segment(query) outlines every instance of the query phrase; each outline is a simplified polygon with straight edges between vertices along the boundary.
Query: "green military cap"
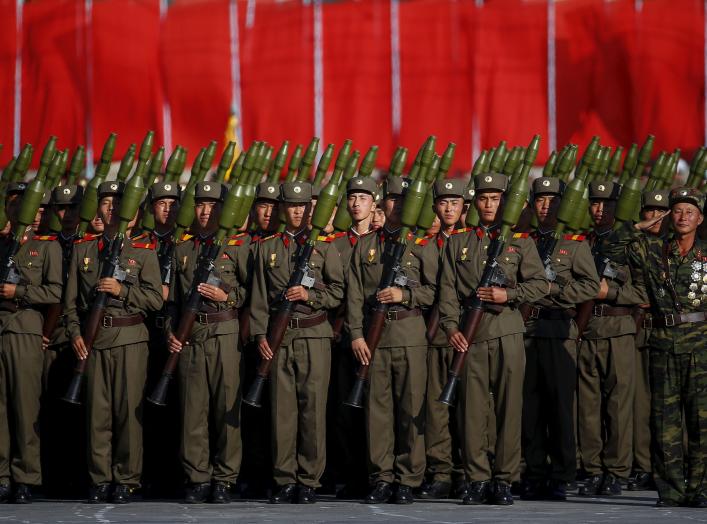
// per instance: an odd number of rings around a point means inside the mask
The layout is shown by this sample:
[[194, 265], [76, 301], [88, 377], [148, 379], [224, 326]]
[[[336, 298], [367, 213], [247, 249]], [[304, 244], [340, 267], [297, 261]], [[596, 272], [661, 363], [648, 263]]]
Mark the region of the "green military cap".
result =
[[565, 188], [565, 183], [558, 178], [552, 177], [539, 177], [533, 181], [531, 193], [533, 197], [541, 195], [562, 195]]
[[359, 193], [359, 192], [371, 194], [375, 198], [378, 193], [378, 187], [374, 179], [369, 176], [355, 176], [348, 181], [346, 189], [347, 194], [352, 193]]
[[266, 181], [258, 184], [256, 188], [256, 200], [268, 200], [277, 201], [279, 197], [279, 190], [277, 184], [271, 183]]
[[671, 191], [669, 197], [669, 204], [671, 208], [676, 204], [681, 203], [689, 203], [697, 207], [702, 214], [705, 206], [705, 195], [699, 190], [695, 188], [685, 187], [679, 187], [681, 188], [676, 188]]
[[65, 185], [63, 186], [59, 186], [53, 189], [51, 193], [51, 203], [56, 206], [69, 205], [76, 205], [80, 203], [82, 199], [84, 190], [82, 186], [76, 185]]
[[150, 198], [151, 202], [166, 198], [179, 199], [181, 195], [181, 189], [178, 183], [174, 182], [159, 182], [152, 185], [150, 189]]
[[669, 209], [669, 190], [654, 190], [652, 191], [647, 191], [642, 194], [642, 198], [641, 209], [648, 208], [652, 208]]
[[12, 182], [7, 185], [6, 191], [6, 195], [23, 194], [27, 186], [26, 182]]
[[109, 196], [120, 196], [123, 194], [125, 187], [125, 183], [118, 181], [114, 180], [101, 183], [98, 188], [98, 195], [99, 199]]
[[385, 198], [396, 195], [400, 196], [404, 195], [409, 185], [409, 181], [407, 179], [397, 176], [389, 176], [385, 181], [383, 187], [383, 197]]
[[486, 173], [477, 175], [474, 180], [476, 193], [487, 192], [489, 191], [494, 192], [505, 192], [508, 185], [508, 178], [506, 175], [499, 173]]
[[290, 203], [298, 203], [303, 204], [310, 203], [312, 198], [312, 187], [309, 182], [291, 181], [289, 182], [284, 182], [280, 187], [280, 198], [283, 202]]
[[200, 200], [208, 199], [223, 202], [225, 196], [227, 192], [227, 185], [217, 182], [209, 181], [211, 182], [198, 182], [195, 187], [195, 200]]
[[438, 180], [433, 185], [433, 196], [435, 199], [443, 197], [454, 197], [463, 198], [465, 193], [465, 183], [460, 179], [449, 179], [447, 180]]
[[611, 181], [595, 181], [590, 183], [589, 188], [589, 200], [617, 200], [619, 196], [620, 186]]

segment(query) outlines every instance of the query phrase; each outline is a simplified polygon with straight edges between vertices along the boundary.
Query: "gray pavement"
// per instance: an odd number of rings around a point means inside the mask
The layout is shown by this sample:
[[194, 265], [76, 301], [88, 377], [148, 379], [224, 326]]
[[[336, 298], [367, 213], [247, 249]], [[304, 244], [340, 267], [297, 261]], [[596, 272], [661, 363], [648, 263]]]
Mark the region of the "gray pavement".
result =
[[654, 507], [657, 495], [653, 492], [627, 492], [621, 497], [609, 499], [590, 499], [571, 496], [567, 502], [554, 502], [516, 501], [512, 507], [485, 506], [481, 507], [460, 506], [454, 501], [417, 502], [409, 507], [388, 504], [368, 505], [352, 501], [338, 501], [331, 497], [321, 497], [319, 504], [306, 506], [294, 505], [273, 506], [261, 501], [235, 501], [227, 506], [203, 505], [186, 505], [176, 502], [135, 502], [125, 506], [105, 505], [88, 505], [78, 501], [61, 502], [37, 500], [30, 506], [0, 505], [0, 524], [13, 523], [41, 524], [184, 523], [351, 523], [383, 522], [402, 523], [430, 522], [435, 523], [485, 522], [494, 523], [514, 522], [531, 523], [654, 523], [674, 522], [707, 523], [707, 511], [687, 508], [674, 508], [666, 509]]

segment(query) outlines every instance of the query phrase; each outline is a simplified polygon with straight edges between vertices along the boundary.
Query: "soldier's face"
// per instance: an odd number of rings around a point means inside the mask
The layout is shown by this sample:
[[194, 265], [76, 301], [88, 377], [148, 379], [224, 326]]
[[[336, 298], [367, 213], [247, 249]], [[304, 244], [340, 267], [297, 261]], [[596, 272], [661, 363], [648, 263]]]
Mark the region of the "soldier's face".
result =
[[402, 210], [403, 198], [401, 195], [392, 195], [387, 197], [383, 201], [383, 210], [385, 215], [386, 223], [392, 228], [398, 227], [400, 224]]
[[38, 209], [31, 226], [34, 232], [40, 231], [39, 230], [42, 223], [42, 218], [44, 217], [46, 208], [42, 206], [41, 205]]
[[177, 200], [172, 198], [163, 198], [152, 203], [153, 214], [154, 214], [156, 224], [158, 224], [171, 227], [175, 222], [179, 207], [179, 204]]
[[113, 224], [114, 216], [117, 220], [119, 205], [120, 207], [120, 198], [113, 196], [106, 196], [99, 201], [98, 214], [103, 222], [104, 226]]
[[375, 205], [374, 197], [371, 194], [362, 192], [353, 192], [348, 194], [347, 199], [347, 209], [354, 222], [360, 222], [370, 217]]
[[305, 220], [309, 220], [310, 214], [311, 204], [295, 203], [284, 203], [284, 210], [287, 227], [294, 230], [298, 230], [305, 224]]
[[373, 213], [372, 224], [375, 227], [380, 228], [384, 226], [385, 222], [385, 216], [384, 211], [380, 208], [376, 208]]
[[[644, 220], [649, 220], [661, 215], [661, 214], [666, 213], [664, 209], [653, 207], [644, 208], [641, 212], [641, 218]], [[650, 233], [656, 235], [660, 234], [661, 227], [664, 221], [665, 220], [661, 219], [646, 230]]]
[[590, 213], [595, 228], [600, 228], [613, 226], [616, 206], [616, 201], [610, 200], [601, 200], [595, 200], [590, 203]]
[[220, 217], [221, 203], [214, 200], [198, 200], [195, 205], [195, 215], [200, 227], [204, 230], [209, 230], [214, 229], [217, 225]]
[[276, 226], [277, 218], [276, 202], [267, 200], [260, 200], [255, 203], [253, 211], [253, 218], [258, 228], [263, 231], [270, 231]]
[[542, 226], [553, 227], [557, 222], [557, 211], [559, 207], [560, 199], [555, 195], [540, 195], [534, 198], [534, 210], [538, 219], [538, 221]]
[[689, 203], [679, 203], [672, 206], [671, 218], [675, 231], [681, 235], [686, 235], [695, 232], [702, 223], [704, 218], [700, 210], [695, 206]]
[[99, 215], [95, 215], [97, 216], [90, 222], [90, 228], [93, 233], [98, 234], [102, 233], [103, 232], [105, 228], [105, 224], [104, 224], [102, 219]]
[[447, 228], [456, 225], [460, 218], [464, 207], [463, 198], [449, 197], [435, 200], [433, 208], [442, 225]]
[[489, 226], [495, 223], [497, 215], [502, 203], [502, 197], [503, 193], [499, 192], [483, 192], [477, 194], [475, 197], [474, 204], [479, 214], [480, 222], [485, 226]]

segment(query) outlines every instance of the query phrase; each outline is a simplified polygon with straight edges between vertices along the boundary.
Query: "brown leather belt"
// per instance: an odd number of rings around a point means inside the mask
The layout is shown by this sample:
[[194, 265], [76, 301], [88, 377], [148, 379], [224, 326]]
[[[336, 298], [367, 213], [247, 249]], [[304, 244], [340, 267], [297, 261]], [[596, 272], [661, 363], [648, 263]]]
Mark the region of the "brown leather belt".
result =
[[551, 308], [539, 306], [532, 306], [528, 320], [536, 319], [545, 320], [570, 320], [576, 316], [576, 310], [572, 308], [567, 309]]
[[144, 322], [144, 318], [142, 314], [136, 313], [137, 314], [116, 317], [116, 316], [107, 315], [103, 315], [101, 324], [103, 328], [127, 327], [141, 324]]
[[421, 316], [422, 312], [420, 308], [415, 308], [413, 309], [389, 310], [386, 313], [386, 319], [392, 321], [403, 320], [401, 319], [407, 318]]
[[204, 325], [222, 322], [230, 320], [238, 319], [238, 309], [228, 309], [218, 312], [214, 313], [200, 312], [197, 313], [197, 322]]
[[594, 305], [593, 312], [593, 317], [620, 316], [631, 316], [634, 312], [633, 308], [623, 307], [612, 307], [605, 304]]
[[328, 320], [328, 314], [326, 311], [321, 313], [314, 317], [309, 318], [293, 317], [289, 320], [288, 325], [288, 329], [301, 329], [313, 327], [318, 325]]
[[659, 328], [672, 327], [689, 323], [698, 323], [707, 321], [707, 312], [694, 312], [696, 313], [680, 314], [672, 314], [661, 317], [646, 318], [644, 322], [644, 328]]

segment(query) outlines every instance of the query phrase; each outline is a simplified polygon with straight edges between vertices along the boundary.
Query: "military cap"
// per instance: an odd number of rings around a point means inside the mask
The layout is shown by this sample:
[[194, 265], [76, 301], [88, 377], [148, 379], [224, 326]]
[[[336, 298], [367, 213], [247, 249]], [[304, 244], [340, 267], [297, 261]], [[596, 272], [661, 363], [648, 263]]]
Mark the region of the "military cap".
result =
[[617, 200], [619, 195], [620, 186], [611, 181], [595, 181], [590, 183], [589, 188], [589, 200]]
[[531, 193], [533, 197], [541, 195], [562, 195], [565, 188], [565, 183], [557, 177], [539, 177], [533, 181], [532, 186]]
[[355, 176], [348, 181], [346, 189], [347, 194], [361, 192], [371, 194], [375, 198], [378, 193], [378, 187], [374, 179], [369, 176]]
[[702, 212], [704, 211], [705, 201], [705, 195], [699, 190], [695, 188], [685, 187], [679, 187], [681, 188], [676, 188], [671, 191], [669, 197], [669, 204], [671, 208], [676, 204], [681, 203], [689, 203], [697, 207]]
[[475, 187], [472, 179], [470, 181], [467, 185], [464, 190], [464, 199], [465, 203], [471, 203], [473, 200], [475, 196]]
[[76, 205], [80, 203], [82, 199], [84, 190], [82, 186], [76, 185], [65, 185], [56, 187], [51, 193], [51, 203], [56, 206], [69, 205]]
[[303, 204], [310, 203], [312, 198], [312, 188], [311, 184], [307, 182], [292, 181], [290, 182], [284, 182], [280, 187], [280, 198], [283, 202], [290, 203], [296, 203]]
[[641, 209], [648, 208], [652, 208], [669, 209], [669, 190], [654, 190], [652, 191], [647, 191], [642, 194], [642, 198]]
[[507, 189], [508, 183], [508, 178], [506, 175], [499, 173], [484, 173], [476, 176], [474, 181], [476, 193], [487, 192], [489, 191], [494, 192], [503, 192]]
[[125, 183], [115, 180], [101, 183], [98, 188], [98, 195], [99, 199], [109, 196], [121, 196], [125, 189]]
[[256, 188], [256, 200], [268, 200], [277, 201], [279, 197], [279, 192], [277, 184], [271, 183], [266, 181], [258, 184]]
[[150, 198], [151, 202], [162, 199], [169, 198], [179, 200], [181, 193], [181, 189], [178, 183], [174, 182], [159, 182], [152, 185], [150, 189]]
[[460, 179], [450, 179], [446, 180], [442, 180], [436, 181], [433, 185], [433, 196], [435, 199], [443, 197], [454, 197], [463, 198], [465, 193], [465, 183]]
[[313, 184], [312, 189], [312, 195], [311, 195], [313, 199], [317, 199], [321, 191], [321, 186], [314, 186]]
[[400, 196], [404, 195], [408, 187], [409, 183], [407, 179], [397, 176], [389, 176], [385, 181], [383, 187], [383, 197], [385, 198], [396, 195]]
[[6, 195], [19, 194], [23, 194], [27, 186], [26, 182], [12, 182], [7, 185], [6, 191]]
[[208, 199], [223, 202], [225, 196], [227, 192], [227, 188], [225, 184], [211, 181], [212, 182], [198, 182], [195, 187], [195, 200], [200, 200]]

